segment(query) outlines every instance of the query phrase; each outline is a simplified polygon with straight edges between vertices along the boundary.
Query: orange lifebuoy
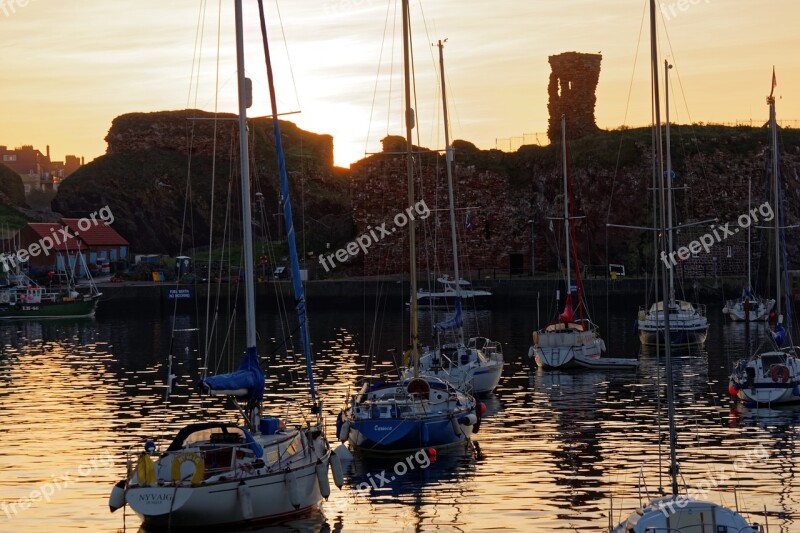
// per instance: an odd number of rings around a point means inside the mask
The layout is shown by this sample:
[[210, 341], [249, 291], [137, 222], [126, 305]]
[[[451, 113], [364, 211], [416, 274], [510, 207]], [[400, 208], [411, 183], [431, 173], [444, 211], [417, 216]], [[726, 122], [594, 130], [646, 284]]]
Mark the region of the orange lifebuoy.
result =
[[779, 381], [784, 383], [788, 382], [790, 374], [788, 367], [781, 365], [776, 365], [771, 368], [770, 373], [772, 380], [777, 383]]

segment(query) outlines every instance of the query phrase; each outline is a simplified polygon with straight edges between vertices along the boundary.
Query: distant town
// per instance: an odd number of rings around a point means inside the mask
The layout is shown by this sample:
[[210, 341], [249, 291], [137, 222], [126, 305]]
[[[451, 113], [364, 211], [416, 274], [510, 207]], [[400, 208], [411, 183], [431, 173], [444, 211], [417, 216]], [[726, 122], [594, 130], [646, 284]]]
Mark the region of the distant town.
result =
[[0, 159], [2, 163], [18, 174], [22, 179], [26, 196], [34, 191], [46, 191], [57, 190], [58, 184], [82, 166], [85, 162], [83, 157], [74, 155], [66, 155], [64, 161], [52, 161], [50, 153], [50, 146], [46, 145], [45, 154], [31, 145], [25, 145], [10, 149], [6, 146], [0, 144]]

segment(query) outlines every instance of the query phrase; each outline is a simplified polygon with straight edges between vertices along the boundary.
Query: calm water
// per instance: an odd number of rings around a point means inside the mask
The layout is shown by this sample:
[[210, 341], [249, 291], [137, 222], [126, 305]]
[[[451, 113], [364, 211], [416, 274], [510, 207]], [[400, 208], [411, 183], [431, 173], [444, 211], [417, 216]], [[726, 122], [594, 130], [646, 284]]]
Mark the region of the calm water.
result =
[[[343, 490], [335, 489], [321, 513], [265, 531], [600, 531], [608, 525], [610, 508], [616, 523], [638, 504], [640, 471], [652, 496], [658, 488], [657, 375], [664, 384], [664, 368], [652, 354], [642, 354], [640, 370], [623, 372], [597, 371], [570, 373], [531, 371], [524, 362], [536, 318], [536, 309], [473, 312], [467, 318], [478, 319], [480, 332], [505, 341], [506, 366], [499, 391], [485, 401], [489, 411], [476, 438], [480, 449], [447, 455], [425, 469], [422, 465], [365, 496], [354, 488], [395, 465], [395, 460], [353, 460]], [[195, 396], [191, 386], [199, 374], [197, 319], [178, 315], [175, 336], [176, 371], [182, 380], [168, 404], [164, 399], [165, 366], [172, 328], [171, 318], [150, 318], [145, 311], [125, 318], [0, 324], [3, 348], [0, 358], [0, 502], [0, 531], [135, 531], [140, 527], [134, 514], [108, 513], [107, 500], [111, 486], [125, 475], [125, 451], [139, 449], [146, 438], [168, 439], [187, 421], [220, 413], [232, 418], [217, 402]], [[800, 532], [800, 489], [794, 475], [799, 461], [796, 440], [799, 411], [734, 408], [726, 389], [731, 361], [744, 353], [746, 341], [743, 326], [724, 323], [718, 309], [710, 309], [712, 327], [705, 351], [680, 355], [675, 363], [681, 465], [687, 486], [708, 489], [711, 500], [734, 506], [732, 487], [737, 488], [740, 507], [762, 524], [765, 508], [771, 532]], [[402, 309], [387, 309], [377, 324], [365, 323], [364, 311], [312, 307], [312, 337], [318, 353], [317, 378], [334, 440], [333, 421], [355, 379], [363, 373], [369, 349], [380, 355], [375, 371], [392, 368], [387, 348], [402, 347], [408, 316]], [[306, 401], [302, 365], [280, 352], [269, 356], [268, 412], [287, 418], [288, 407]], [[614, 311], [608, 324], [602, 312], [595, 316], [613, 356], [634, 354], [639, 345], [632, 328], [638, 301]], [[271, 354], [287, 328], [275, 311], [260, 315], [261, 354]], [[215, 348], [232, 356], [211, 367], [226, 371], [238, 354], [218, 341]], [[431, 313], [422, 313], [422, 332], [430, 331]]]

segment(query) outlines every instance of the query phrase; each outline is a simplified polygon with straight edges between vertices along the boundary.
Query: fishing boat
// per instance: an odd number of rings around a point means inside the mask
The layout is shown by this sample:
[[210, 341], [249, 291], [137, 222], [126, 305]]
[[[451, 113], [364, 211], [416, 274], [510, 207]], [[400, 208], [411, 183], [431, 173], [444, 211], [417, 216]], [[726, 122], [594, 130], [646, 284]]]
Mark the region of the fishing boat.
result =
[[256, 344], [254, 275], [247, 123], [248, 82], [245, 78], [243, 46], [243, 0], [235, 0], [235, 12], [239, 107], [239, 125], [246, 330], [247, 346], [245, 355], [237, 371], [200, 379], [199, 387], [207, 394], [229, 398], [245, 421], [243, 425], [220, 421], [201, 421], [184, 426], [165, 450], [158, 452], [154, 443], [148, 442], [127, 476], [113, 488], [109, 503], [112, 511], [127, 504], [143, 520], [146, 527], [192, 528], [225, 526], [277, 520], [313, 510], [330, 492], [328, 469], [331, 464], [336, 484], [342, 486], [341, 468], [325, 437], [321, 406], [315, 391], [303, 289], [300, 278], [288, 184], [280, 133], [263, 5], [258, 1], [267, 67], [274, 132], [292, 267], [292, 277], [312, 404], [311, 415], [304, 426], [289, 428], [279, 419], [262, 415], [265, 383]]
[[[598, 328], [590, 319], [585, 304], [579, 270], [575, 270], [575, 285], [572, 284], [571, 260], [578, 264], [574, 225], [571, 222], [571, 185], [568, 160], [568, 149], [566, 141], [566, 116], [562, 115], [561, 126], [563, 184], [564, 190], [563, 214], [565, 245], [565, 287], [568, 287], [564, 308], [554, 321], [532, 335], [533, 343], [529, 351], [529, 358], [533, 359], [541, 369], [564, 369], [581, 366], [588, 367], [596, 367], [604, 364], [616, 366], [638, 366], [636, 359], [615, 359], [611, 361], [601, 361], [602, 354], [607, 350]], [[573, 308], [573, 294], [578, 304]]]
[[[800, 360], [792, 340], [792, 321], [790, 292], [788, 288], [788, 280], [784, 212], [782, 208], [783, 196], [781, 191], [780, 168], [775, 102], [775, 98], [772, 93], [767, 99], [770, 108], [771, 152], [771, 165], [774, 219], [774, 259], [776, 290], [776, 313], [771, 314], [776, 318], [769, 325], [769, 334], [749, 358], [737, 362], [730, 379], [729, 390], [731, 394], [747, 402], [769, 405], [791, 403], [800, 401]], [[784, 346], [788, 340], [788, 346]]]
[[[723, 314], [727, 315], [734, 321], [750, 322], [759, 321], [766, 321], [775, 304], [775, 300], [771, 299], [766, 299], [755, 295], [751, 287], [752, 273], [751, 228], [748, 224], [747, 233], [747, 241], [748, 245], [747, 249], [748, 261], [747, 283], [743, 289], [740, 298], [735, 300], [727, 300], [722, 310]], [[752, 195], [750, 179], [748, 185], [748, 213], [751, 209], [751, 201]]]
[[[88, 277], [88, 290], [79, 291], [74, 281], [74, 276], [64, 273], [63, 280], [51, 283], [47, 285], [41, 285], [21, 271], [11, 274], [7, 273], [0, 280], [0, 319], [26, 319], [30, 318], [43, 319], [90, 317], [94, 315], [102, 294], [98, 290], [86, 268]], [[83, 260], [82, 254], [77, 255]]]
[[[737, 512], [709, 501], [702, 501], [691, 498], [679, 490], [678, 477], [680, 473], [677, 457], [677, 435], [674, 393], [674, 374], [672, 368], [671, 313], [665, 313], [664, 318], [664, 347], [669, 436], [671, 493], [665, 497], [655, 499], [634, 512], [624, 521], [612, 528], [612, 513], [609, 513], [609, 533], [701, 532], [710, 531], [717, 533], [760, 533], [760, 527], [748, 523], [746, 519]], [[658, 79], [658, 55], [656, 39], [656, 21], [655, 0], [650, 0], [650, 14], [653, 105], [656, 130], [654, 141], [661, 147], [659, 84]], [[660, 226], [664, 231], [668, 227], [665, 212], [667, 186], [664, 182], [669, 180], [669, 174], [661, 176], [659, 183], [660, 210]], [[666, 294], [668, 281], [666, 276], [661, 276], [662, 289]], [[658, 168], [662, 168], [661, 151], [657, 150]], [[666, 250], [666, 242], [662, 240], [662, 249]], [[662, 275], [666, 267], [662, 265]]]
[[[443, 448], [467, 444], [472, 434], [478, 432], [483, 404], [477, 404], [473, 397], [440, 378], [421, 374], [418, 327], [418, 302], [413, 298], [410, 307], [410, 347], [406, 353], [413, 366], [412, 375], [389, 381], [380, 376], [375, 379], [366, 378], [356, 394], [350, 396], [348, 404], [338, 415], [336, 425], [338, 438], [343, 442], [348, 442], [355, 451], [371, 454], [396, 454], [417, 451], [421, 448]], [[408, 0], [402, 0], [403, 30], [406, 148], [405, 152], [409, 206], [415, 204], [414, 165], [412, 150], [412, 132], [415, 122], [415, 115], [411, 105], [410, 44], [410, 17]], [[417, 293], [416, 224], [412, 217], [408, 225], [410, 278], [411, 294]]]
[[[436, 343], [434, 347], [424, 347], [420, 358], [418, 373], [423, 376], [431, 376], [441, 378], [457, 388], [475, 395], [490, 394], [498, 385], [501, 377], [504, 361], [501, 344], [484, 337], [471, 338], [465, 343], [462, 309], [462, 292], [466, 292], [468, 283], [461, 279], [459, 272], [459, 262], [452, 166], [454, 152], [450, 142], [443, 52], [444, 44], [440, 39], [438, 43], [441, 77], [445, 143], [446, 147], [445, 156], [448, 188], [451, 243], [455, 276], [452, 280], [453, 303], [455, 310], [453, 317], [435, 325]], [[406, 370], [406, 378], [414, 377], [415, 368], [409, 366]]]
[[[645, 346], [663, 345], [668, 341], [675, 347], [685, 347], [702, 346], [706, 340], [709, 327], [705, 305], [695, 305], [687, 301], [676, 299], [674, 276], [674, 268], [667, 268], [668, 288], [662, 295], [662, 300], [654, 303], [648, 308], [644, 306], [640, 307], [636, 324], [641, 344]], [[667, 176], [666, 191], [666, 198], [662, 208], [666, 213], [666, 247], [661, 257], [671, 256], [674, 250], [672, 212], [673, 208], [672, 185], [673, 174], [671, 155], [669, 109], [669, 81], [668, 72], [672, 65], [667, 65], [665, 72], [665, 89], [666, 115], [665, 125], [666, 139], [666, 170], [661, 177]], [[664, 169], [663, 149], [660, 143], [657, 147], [659, 162], [659, 172]], [[665, 339], [665, 326], [667, 315], [672, 326], [670, 330], [670, 339]], [[690, 224], [693, 225], [705, 224], [705, 222]]]

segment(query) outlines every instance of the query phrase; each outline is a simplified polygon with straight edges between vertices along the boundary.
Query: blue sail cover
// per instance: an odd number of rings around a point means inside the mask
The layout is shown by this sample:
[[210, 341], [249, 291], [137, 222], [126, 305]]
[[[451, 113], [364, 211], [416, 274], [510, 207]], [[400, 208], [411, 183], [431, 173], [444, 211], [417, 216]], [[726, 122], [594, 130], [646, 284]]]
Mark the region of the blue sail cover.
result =
[[780, 347], [784, 344], [786, 337], [786, 331], [784, 327], [781, 323], [778, 323], [775, 328], [775, 329], [772, 333], [773, 338], [777, 346]]
[[455, 311], [452, 317], [445, 321], [440, 322], [435, 325], [435, 328], [440, 331], [454, 330], [463, 327], [462, 311], [461, 302], [461, 298], [457, 297], [455, 301]]
[[200, 382], [201, 386], [211, 390], [220, 391], [227, 390], [246, 389], [248, 392], [247, 397], [259, 401], [263, 399], [265, 384], [265, 377], [260, 367], [256, 347], [247, 348], [247, 352], [238, 369], [231, 373], [221, 374], [203, 379]]

